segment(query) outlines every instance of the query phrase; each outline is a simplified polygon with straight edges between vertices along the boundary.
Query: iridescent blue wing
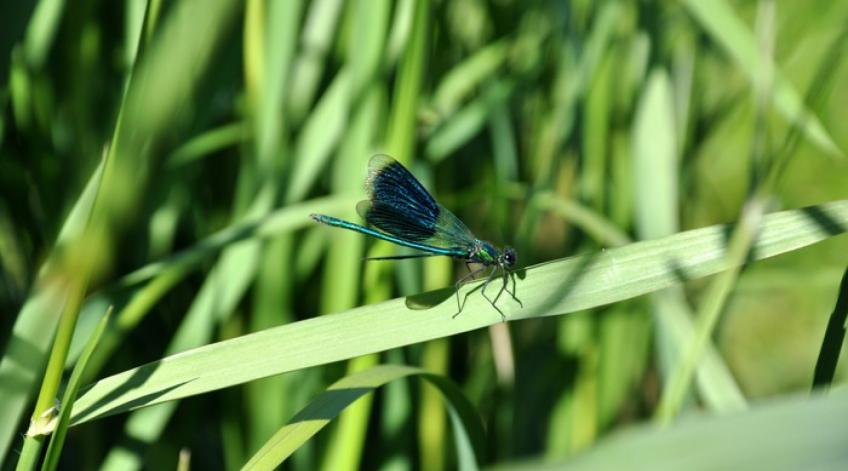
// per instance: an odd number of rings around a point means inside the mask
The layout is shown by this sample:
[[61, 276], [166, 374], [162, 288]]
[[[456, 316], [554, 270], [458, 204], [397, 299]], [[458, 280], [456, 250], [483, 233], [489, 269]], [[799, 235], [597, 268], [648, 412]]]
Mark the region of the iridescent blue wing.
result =
[[360, 202], [357, 206], [357, 211], [368, 222], [385, 233], [407, 240], [444, 248], [468, 249], [474, 246], [475, 237], [461, 221], [447, 209], [439, 205], [415, 177], [402, 165], [390, 157], [383, 155], [376, 155], [369, 161], [369, 174], [365, 184], [370, 200]]

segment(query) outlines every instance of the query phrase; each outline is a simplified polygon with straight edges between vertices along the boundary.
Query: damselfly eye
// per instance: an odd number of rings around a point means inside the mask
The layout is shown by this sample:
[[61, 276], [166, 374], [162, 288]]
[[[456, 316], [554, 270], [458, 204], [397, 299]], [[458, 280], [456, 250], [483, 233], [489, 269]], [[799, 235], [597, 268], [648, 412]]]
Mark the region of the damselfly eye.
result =
[[517, 257], [514, 249], [510, 247], [506, 247], [504, 251], [503, 258], [503, 262], [506, 267], [512, 267], [516, 262]]

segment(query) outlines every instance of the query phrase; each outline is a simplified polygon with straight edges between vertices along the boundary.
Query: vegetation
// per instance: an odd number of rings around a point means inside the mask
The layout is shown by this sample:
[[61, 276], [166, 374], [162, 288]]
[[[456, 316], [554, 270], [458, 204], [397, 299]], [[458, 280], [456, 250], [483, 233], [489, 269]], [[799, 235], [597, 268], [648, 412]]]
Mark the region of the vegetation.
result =
[[[846, 3], [825, 1], [445, 0], [246, 0], [129, 0], [122, 2], [41, 0], [0, 5], [0, 312], [0, 460], [3, 469], [288, 469], [603, 469], [844, 469], [845, 405], [845, 365], [839, 362], [848, 307], [848, 281], [843, 282], [848, 225], [848, 88]], [[507, 298], [498, 301], [507, 321], [469, 284], [466, 307], [456, 319], [453, 283], [465, 273], [464, 264], [442, 257], [364, 264], [363, 257], [393, 255], [397, 247], [312, 222], [315, 211], [356, 221], [368, 158], [386, 152], [407, 166], [479, 236], [518, 250], [517, 293], [524, 307]]]

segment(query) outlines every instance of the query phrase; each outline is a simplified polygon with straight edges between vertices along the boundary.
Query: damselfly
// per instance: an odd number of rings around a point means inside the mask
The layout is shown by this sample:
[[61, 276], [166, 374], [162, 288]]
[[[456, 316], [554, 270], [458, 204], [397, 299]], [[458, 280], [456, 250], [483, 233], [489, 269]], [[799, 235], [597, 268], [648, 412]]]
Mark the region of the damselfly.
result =
[[[479, 239], [451, 212], [436, 202], [419, 181], [400, 163], [385, 155], [376, 155], [370, 159], [366, 187], [369, 198], [357, 204], [357, 211], [374, 229], [329, 216], [312, 213], [311, 218], [321, 223], [355, 231], [420, 251], [415, 254], [368, 258], [368, 260], [402, 259], [435, 256], [448, 256], [466, 263], [470, 271], [455, 284], [458, 310], [454, 317], [462, 311], [464, 300], [460, 302], [459, 289], [463, 283], [472, 280], [484, 270], [489, 270], [486, 280], [479, 288], [483, 295], [505, 320], [504, 314], [496, 304], [503, 292], [507, 292], [521, 306], [521, 302], [516, 296], [516, 282], [511, 270], [516, 262], [516, 251], [509, 246], [501, 250], [490, 243]], [[504, 283], [493, 299], [486, 295], [486, 287], [499, 276]], [[483, 265], [471, 271], [470, 263]], [[512, 291], [508, 290], [510, 278], [512, 279]]]

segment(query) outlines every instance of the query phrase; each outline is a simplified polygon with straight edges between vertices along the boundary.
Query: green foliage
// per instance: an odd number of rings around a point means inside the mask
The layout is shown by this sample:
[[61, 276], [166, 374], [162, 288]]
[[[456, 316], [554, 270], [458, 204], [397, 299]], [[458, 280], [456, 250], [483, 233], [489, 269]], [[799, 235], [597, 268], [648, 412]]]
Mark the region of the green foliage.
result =
[[[450, 469], [460, 466], [521, 466], [648, 467], [844, 468], [839, 420], [846, 366], [837, 362], [844, 338], [844, 289], [839, 292], [848, 229], [846, 88], [847, 4], [812, 1], [464, 0], [173, 1], [77, 2], [43, 0], [0, 5], [0, 313], [0, 459], [3, 469], [171, 469], [239, 469], [266, 443], [282, 446], [286, 469]], [[452, 284], [465, 272], [461, 263], [441, 259], [362, 263], [362, 258], [395, 254], [393, 246], [311, 223], [313, 211], [354, 220], [369, 156], [388, 152], [406, 165], [481, 238], [519, 249], [518, 292], [525, 308], [501, 298], [506, 324], [476, 291], [456, 320]], [[45, 460], [42, 434], [21, 439], [31, 418], [35, 430], [60, 426]], [[447, 414], [435, 388], [402, 379], [410, 374], [425, 377], [449, 396]], [[53, 409], [63, 383], [74, 405]], [[814, 380], [825, 397], [784, 397], [808, 390]], [[475, 414], [484, 420], [483, 441], [469, 423]], [[327, 403], [342, 387], [351, 392], [344, 401]]]

